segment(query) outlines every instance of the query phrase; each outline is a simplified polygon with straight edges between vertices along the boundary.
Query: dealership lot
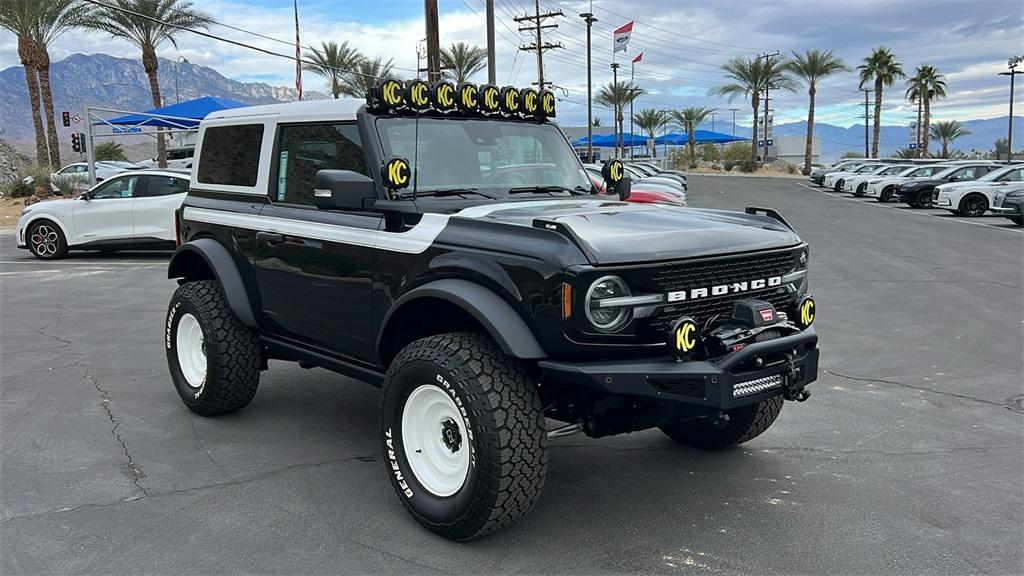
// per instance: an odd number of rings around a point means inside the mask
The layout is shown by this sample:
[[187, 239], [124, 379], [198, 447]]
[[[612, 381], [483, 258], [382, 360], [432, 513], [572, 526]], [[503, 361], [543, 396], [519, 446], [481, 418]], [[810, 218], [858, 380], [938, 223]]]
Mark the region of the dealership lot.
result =
[[169, 381], [163, 351], [163, 318], [174, 283], [164, 279], [166, 254], [73, 254], [67, 260], [44, 263], [15, 248], [11, 234], [0, 235], [0, 349], [2, 438], [0, 572], [14, 573], [619, 573], [1013, 573], [1024, 563], [1024, 437], [1021, 378], [1024, 235], [1006, 218], [956, 218], [943, 211], [918, 211], [808, 188], [794, 179], [690, 177], [690, 206], [735, 209], [750, 205], [778, 208], [811, 245], [811, 289], [818, 301], [823, 373], [806, 404], [789, 403], [771, 431], [738, 449], [716, 454], [680, 448], [656, 431], [594, 440], [579, 435], [553, 440], [546, 490], [533, 514], [503, 533], [467, 544], [450, 543], [422, 529], [402, 509], [387, 482], [376, 435], [376, 389], [328, 372], [273, 362], [253, 403], [240, 413], [215, 419], [198, 418], [183, 407]]

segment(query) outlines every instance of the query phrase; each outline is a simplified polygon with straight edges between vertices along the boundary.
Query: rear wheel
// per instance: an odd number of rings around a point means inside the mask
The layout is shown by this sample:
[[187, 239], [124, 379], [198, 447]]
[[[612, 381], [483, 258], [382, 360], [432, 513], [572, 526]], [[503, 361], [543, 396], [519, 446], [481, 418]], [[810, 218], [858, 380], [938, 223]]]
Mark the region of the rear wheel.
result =
[[204, 416], [213, 416], [239, 410], [249, 404], [255, 395], [259, 382], [261, 362], [261, 345], [255, 331], [242, 324], [230, 309], [216, 281], [196, 281], [181, 285], [172, 296], [165, 326], [165, 343], [168, 363], [174, 385], [182, 400], [191, 411]]
[[520, 362], [506, 356], [488, 336], [470, 333], [454, 333], [427, 337], [406, 345], [389, 367], [381, 394], [381, 429], [382, 447], [390, 481], [407, 510], [426, 528], [452, 540], [466, 540], [492, 533], [518, 520], [532, 508], [543, 487], [547, 464], [546, 437], [542, 405], [535, 383]]
[[865, 195], [867, 185], [866, 183], [862, 183], [857, 186], [854, 192], [854, 197], [864, 197]]
[[978, 217], [983, 215], [989, 208], [987, 198], [980, 194], [969, 194], [962, 199], [959, 205], [958, 210], [959, 214], [966, 217]]
[[774, 423], [783, 406], [783, 397], [777, 396], [760, 402], [727, 411], [728, 421], [722, 426], [717, 425], [715, 421], [708, 418], [685, 421], [664, 426], [660, 428], [666, 435], [682, 444], [708, 450], [724, 449], [744, 443], [762, 434]]
[[31, 225], [27, 234], [28, 245], [31, 253], [36, 257], [43, 260], [50, 260], [63, 258], [68, 253], [68, 247], [66, 239], [60, 228], [54, 223], [47, 220], [41, 220]]

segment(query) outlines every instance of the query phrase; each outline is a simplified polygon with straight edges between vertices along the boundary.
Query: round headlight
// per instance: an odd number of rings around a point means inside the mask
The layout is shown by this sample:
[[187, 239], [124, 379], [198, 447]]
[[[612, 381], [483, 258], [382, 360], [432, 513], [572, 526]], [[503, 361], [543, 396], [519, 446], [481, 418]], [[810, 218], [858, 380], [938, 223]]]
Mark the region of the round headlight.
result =
[[600, 278], [591, 285], [586, 294], [586, 303], [585, 310], [586, 316], [595, 329], [601, 332], [609, 333], [619, 331], [628, 324], [632, 317], [631, 307], [602, 305], [603, 300], [630, 296], [631, 292], [625, 282], [617, 276], [606, 276]]

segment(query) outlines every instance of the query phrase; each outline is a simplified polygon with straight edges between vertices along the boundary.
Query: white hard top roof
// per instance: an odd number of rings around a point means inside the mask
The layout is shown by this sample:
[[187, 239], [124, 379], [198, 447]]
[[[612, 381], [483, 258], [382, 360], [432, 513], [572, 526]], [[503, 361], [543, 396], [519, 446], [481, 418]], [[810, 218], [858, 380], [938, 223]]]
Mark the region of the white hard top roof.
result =
[[354, 120], [356, 112], [365, 104], [365, 100], [352, 98], [314, 100], [226, 109], [214, 112], [207, 116], [205, 120], [226, 119], [273, 115], [278, 117], [278, 122], [336, 120]]

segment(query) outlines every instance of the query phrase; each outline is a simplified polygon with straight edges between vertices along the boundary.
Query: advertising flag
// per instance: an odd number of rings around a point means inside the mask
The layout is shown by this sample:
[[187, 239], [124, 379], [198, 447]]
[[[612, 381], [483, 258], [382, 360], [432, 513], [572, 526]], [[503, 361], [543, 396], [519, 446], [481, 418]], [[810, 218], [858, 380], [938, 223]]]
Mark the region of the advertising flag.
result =
[[613, 34], [613, 52], [626, 51], [633, 27], [633, 21], [630, 22], [615, 30]]
[[638, 63], [642, 61], [643, 53], [644, 52], [640, 52], [632, 61], [633, 64]]

